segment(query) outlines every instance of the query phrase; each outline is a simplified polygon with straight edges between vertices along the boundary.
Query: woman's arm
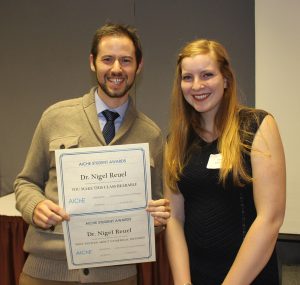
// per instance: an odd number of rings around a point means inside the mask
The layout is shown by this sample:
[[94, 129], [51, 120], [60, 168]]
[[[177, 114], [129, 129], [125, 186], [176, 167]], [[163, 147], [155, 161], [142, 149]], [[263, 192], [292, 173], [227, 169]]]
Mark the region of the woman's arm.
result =
[[251, 162], [253, 174], [253, 193], [257, 216], [250, 228], [242, 244], [234, 262], [223, 283], [223, 285], [233, 284], [238, 285], [250, 284], [261, 271], [268, 261], [274, 249], [279, 231], [284, 219], [285, 207], [285, 200], [286, 180], [284, 152], [279, 132], [275, 120], [269, 114], [263, 121], [254, 139], [251, 154]]
[[185, 238], [183, 226], [184, 226], [184, 199], [182, 194], [173, 192], [169, 189], [165, 189], [165, 196], [170, 202], [171, 212], [171, 216], [167, 224], [166, 233], [166, 244], [168, 255], [170, 265], [175, 285], [183, 285], [191, 281], [190, 273], [189, 260], [189, 256]]

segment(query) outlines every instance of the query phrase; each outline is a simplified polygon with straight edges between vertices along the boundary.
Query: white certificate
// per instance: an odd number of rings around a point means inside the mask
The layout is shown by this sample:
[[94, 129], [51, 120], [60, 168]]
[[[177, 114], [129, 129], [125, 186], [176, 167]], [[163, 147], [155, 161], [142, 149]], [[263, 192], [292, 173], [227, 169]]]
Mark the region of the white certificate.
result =
[[134, 144], [57, 150], [55, 151], [56, 161], [59, 203], [70, 216], [70, 221], [63, 222], [63, 228], [68, 264], [69, 269], [89, 267], [95, 267], [155, 261], [155, 244], [153, 219], [146, 209], [148, 200], [151, 199], [151, 181], [149, 151], [149, 144]]

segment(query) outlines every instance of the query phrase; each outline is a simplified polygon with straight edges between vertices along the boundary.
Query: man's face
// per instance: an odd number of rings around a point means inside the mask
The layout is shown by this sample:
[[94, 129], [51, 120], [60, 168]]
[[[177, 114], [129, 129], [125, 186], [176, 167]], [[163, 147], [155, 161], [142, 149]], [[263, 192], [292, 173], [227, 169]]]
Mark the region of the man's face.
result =
[[110, 107], [118, 107], [127, 101], [130, 89], [134, 83], [135, 77], [140, 71], [141, 65], [138, 68], [135, 56], [135, 49], [131, 40], [125, 36], [106, 36], [100, 40], [98, 47], [98, 54], [94, 65], [93, 56], [90, 54], [90, 63], [91, 69], [95, 72], [99, 86], [98, 90], [98, 94], [103, 101]]

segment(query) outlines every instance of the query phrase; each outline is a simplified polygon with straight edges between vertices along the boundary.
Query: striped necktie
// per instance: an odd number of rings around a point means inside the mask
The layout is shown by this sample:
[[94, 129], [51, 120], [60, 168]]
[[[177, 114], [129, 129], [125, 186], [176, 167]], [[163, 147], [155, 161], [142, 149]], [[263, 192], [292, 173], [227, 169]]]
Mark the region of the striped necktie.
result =
[[111, 142], [115, 135], [115, 127], [114, 123], [115, 119], [119, 117], [119, 115], [117, 112], [113, 112], [109, 110], [104, 110], [102, 113], [106, 119], [107, 122], [106, 123], [102, 131], [104, 137], [107, 145], [108, 144]]

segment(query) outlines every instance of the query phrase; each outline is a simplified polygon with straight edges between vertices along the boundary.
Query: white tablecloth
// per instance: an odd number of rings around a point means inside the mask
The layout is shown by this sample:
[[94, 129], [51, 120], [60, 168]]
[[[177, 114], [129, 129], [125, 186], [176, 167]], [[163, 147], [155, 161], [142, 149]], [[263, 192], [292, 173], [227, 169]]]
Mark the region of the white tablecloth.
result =
[[5, 196], [1, 197], [0, 198], [0, 215], [13, 216], [21, 216], [20, 212], [16, 210], [15, 205], [15, 195], [16, 194], [12, 193]]

